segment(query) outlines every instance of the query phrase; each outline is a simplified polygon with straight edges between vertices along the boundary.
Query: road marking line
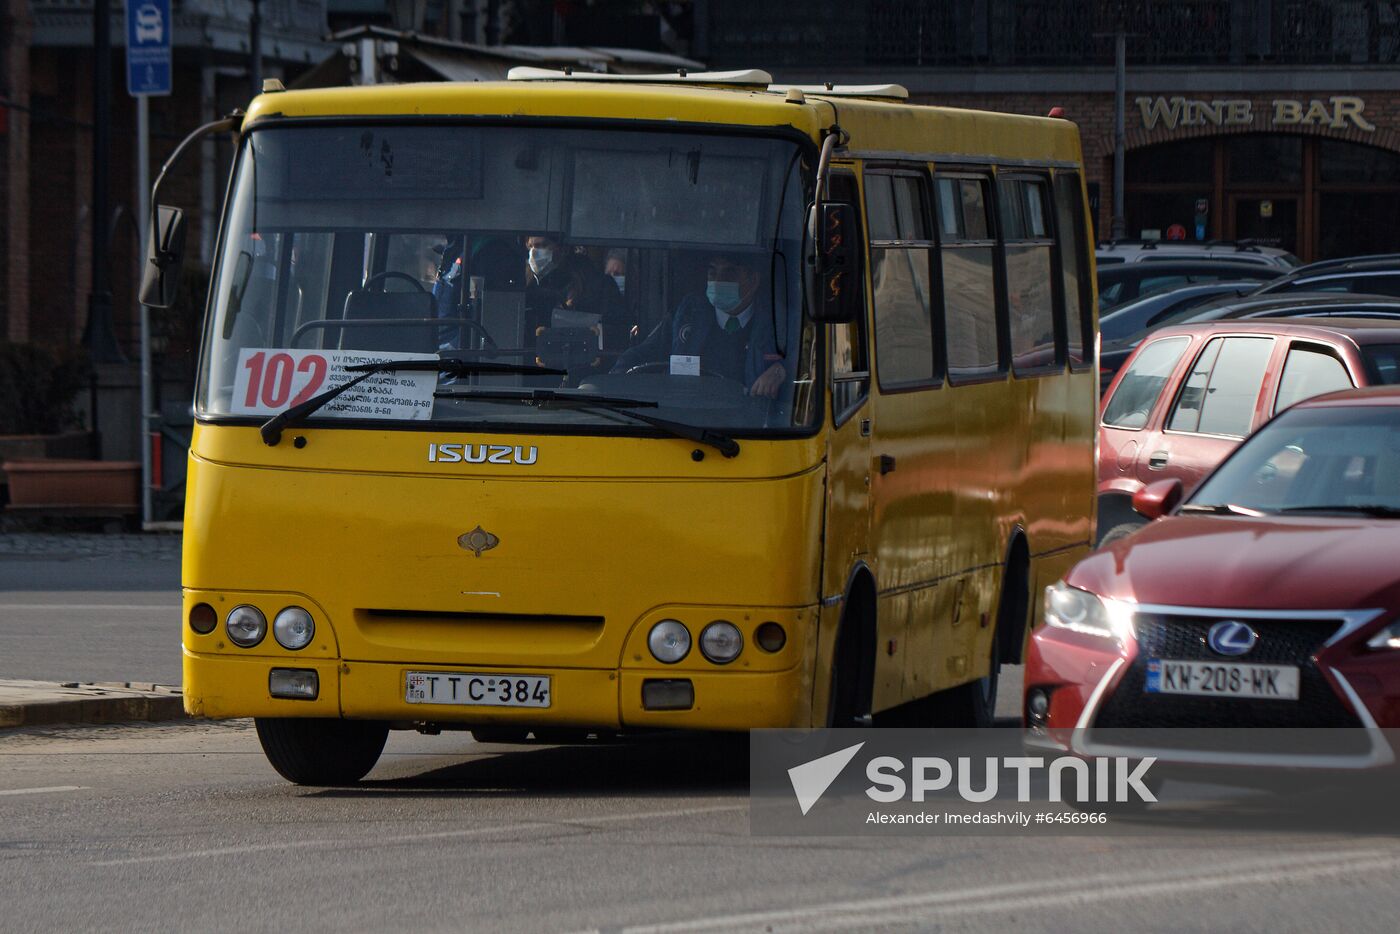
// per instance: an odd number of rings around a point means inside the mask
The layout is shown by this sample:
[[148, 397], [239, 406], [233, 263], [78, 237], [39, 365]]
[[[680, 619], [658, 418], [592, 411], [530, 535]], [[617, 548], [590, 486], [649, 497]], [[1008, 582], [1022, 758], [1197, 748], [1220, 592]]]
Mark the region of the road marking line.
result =
[[[1138, 898], [1200, 892], [1230, 886], [1286, 881], [1297, 882], [1316, 877], [1350, 873], [1367, 869], [1378, 871], [1400, 867], [1400, 857], [1383, 860], [1356, 859], [1281, 870], [1265, 870], [1239, 874], [1230, 879], [1200, 877], [1169, 882], [1149, 883], [1108, 892], [1092, 889], [1081, 889], [1043, 896], [1035, 895], [1003, 901], [997, 904], [962, 904], [934, 912], [934, 916], [966, 914], [981, 914], [1025, 908], [1049, 908], [1078, 904], [1095, 903], [1111, 899]], [[807, 926], [807, 930], [837, 930], [866, 926], [865, 920], [848, 919], [837, 924], [819, 924], [815, 927]], [[875, 916], [883, 922], [898, 917], [909, 917], [910, 911]]]
[[90, 864], [98, 867], [185, 860], [204, 857], [235, 856], [261, 852], [322, 847], [340, 848], [350, 845], [372, 844], [377, 846], [414, 843], [425, 840], [461, 838], [498, 833], [507, 833], [562, 826], [589, 827], [593, 825], [651, 819], [666, 819], [719, 812], [747, 810], [748, 804], [743, 804], [664, 811], [544, 820], [458, 830], [362, 839], [348, 838], [301, 840], [168, 853], [99, 861]]
[[136, 605], [89, 604], [14, 604], [0, 602], [0, 609], [33, 611], [38, 610], [93, 611], [129, 611], [178, 610], [182, 609], [182, 604]]
[[1362, 850], [1316, 854], [1286, 859], [1242, 861], [1176, 871], [1156, 871], [1044, 880], [907, 896], [897, 896], [737, 914], [622, 928], [624, 934], [678, 934], [682, 932], [727, 931], [743, 927], [761, 927], [771, 931], [775, 925], [791, 925], [803, 930], [865, 928], [874, 923], [915, 916], [926, 921], [944, 914], [983, 913], [1025, 907], [1047, 906], [1110, 898], [1129, 898], [1223, 887], [1246, 882], [1262, 882], [1343, 872], [1365, 867], [1380, 869], [1400, 864], [1400, 853], [1392, 850]]
[[34, 794], [56, 792], [63, 792], [81, 790], [87, 790], [87, 786], [50, 786], [48, 787], [42, 787], [22, 789], [14, 789], [0, 790], [0, 796], [15, 795]]

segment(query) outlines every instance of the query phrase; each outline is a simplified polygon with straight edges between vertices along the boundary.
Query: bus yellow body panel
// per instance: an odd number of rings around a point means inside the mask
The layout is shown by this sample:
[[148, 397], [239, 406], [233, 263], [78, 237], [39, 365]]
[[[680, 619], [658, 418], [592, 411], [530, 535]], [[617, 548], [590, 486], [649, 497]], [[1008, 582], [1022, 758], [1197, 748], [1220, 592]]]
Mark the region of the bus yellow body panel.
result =
[[[191, 449], [187, 514], [210, 522], [190, 529], [184, 556], [185, 604], [210, 603], [221, 615], [241, 603], [258, 607], [269, 620], [288, 604], [311, 608], [317, 626], [314, 644], [292, 653], [269, 636], [251, 650], [230, 644], [220, 628], [206, 635], [185, 631], [187, 708], [203, 715], [321, 715], [339, 693], [336, 715], [397, 720], [422, 719], [424, 710], [403, 700], [403, 672], [442, 670], [542, 674], [553, 676], [556, 704], [548, 710], [433, 708], [432, 718], [595, 725], [743, 727], [758, 715], [770, 726], [806, 721], [810, 700], [808, 654], [815, 637], [823, 487], [818, 442], [747, 443], [742, 458], [692, 460], [693, 443], [671, 440], [534, 436], [513, 439], [539, 451], [532, 467], [429, 464], [424, 433], [304, 431], [308, 445], [266, 447], [254, 429], [198, 427]], [[759, 624], [778, 621], [789, 635], [779, 652], [750, 651], [722, 669], [696, 651], [672, 666], [655, 661], [644, 644], [649, 626], [669, 617], [697, 632], [714, 619], [736, 623], [751, 646]], [[267, 697], [268, 670], [332, 659], [317, 703]], [[695, 679], [697, 704], [693, 710], [641, 714], [640, 677]], [[478, 555], [459, 540], [479, 526], [499, 540]], [[436, 443], [472, 442], [477, 436], [432, 431]], [[232, 511], [259, 521], [219, 522]], [[258, 580], [258, 590], [238, 589], [239, 580]], [[406, 474], [405, 462], [435, 469]]]

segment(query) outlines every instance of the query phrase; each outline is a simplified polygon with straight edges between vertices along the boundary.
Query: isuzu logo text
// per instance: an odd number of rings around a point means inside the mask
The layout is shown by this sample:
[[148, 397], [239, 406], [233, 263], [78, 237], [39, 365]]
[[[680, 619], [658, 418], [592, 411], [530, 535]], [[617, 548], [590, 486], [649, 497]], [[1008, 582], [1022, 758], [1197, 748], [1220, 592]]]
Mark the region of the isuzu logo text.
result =
[[537, 448], [533, 446], [524, 447], [520, 446], [448, 443], [430, 443], [427, 458], [429, 463], [463, 463], [476, 464], [480, 463], [499, 464], [533, 465], [537, 458]]

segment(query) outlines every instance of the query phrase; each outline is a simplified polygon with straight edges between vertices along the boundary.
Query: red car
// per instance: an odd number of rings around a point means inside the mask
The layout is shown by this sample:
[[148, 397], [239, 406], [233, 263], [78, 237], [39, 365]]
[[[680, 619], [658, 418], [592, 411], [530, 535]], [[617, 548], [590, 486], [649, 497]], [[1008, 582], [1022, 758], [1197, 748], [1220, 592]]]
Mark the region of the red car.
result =
[[[1139, 490], [1133, 502], [1153, 523], [1085, 558], [1045, 593], [1043, 623], [1032, 634], [1026, 660], [1023, 715], [1028, 744], [1094, 755], [1095, 732], [1114, 728], [1287, 727], [1400, 727], [1400, 395], [1400, 386], [1338, 392], [1298, 403], [1252, 435], [1183, 502], [1181, 481], [1172, 478]], [[1390, 764], [1394, 758], [1385, 742], [1367, 742], [1340, 752], [1328, 767], [1352, 768]], [[1199, 750], [1149, 750], [1169, 761], [1202, 762]], [[1212, 764], [1245, 765], [1231, 761], [1231, 751], [1218, 749], [1207, 757]], [[1262, 764], [1316, 765], [1283, 757]]]
[[1354, 319], [1328, 319], [1311, 322], [1235, 321], [1164, 328], [1149, 334], [1115, 377], [1101, 404], [1098, 460], [1099, 542], [1125, 534], [1143, 523], [1130, 507], [1133, 494], [1156, 479], [1177, 478], [1188, 492], [1258, 426], [1299, 400], [1343, 388], [1400, 382], [1400, 322]]

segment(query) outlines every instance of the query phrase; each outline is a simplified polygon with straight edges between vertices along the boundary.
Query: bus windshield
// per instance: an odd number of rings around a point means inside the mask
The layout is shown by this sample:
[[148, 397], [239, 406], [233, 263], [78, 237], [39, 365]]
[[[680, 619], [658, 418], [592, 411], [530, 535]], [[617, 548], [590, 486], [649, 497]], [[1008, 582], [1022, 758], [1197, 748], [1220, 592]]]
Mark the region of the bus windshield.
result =
[[214, 281], [197, 405], [201, 418], [270, 416], [351, 378], [353, 364], [441, 357], [526, 368], [524, 372], [389, 372], [373, 376], [315, 412], [310, 421], [348, 427], [417, 420], [467, 429], [648, 432], [623, 410], [574, 405], [542, 405], [535, 390], [636, 400], [654, 417], [745, 435], [810, 427], [818, 416], [817, 331], [803, 315], [799, 272], [807, 166], [798, 142], [752, 135], [489, 125], [338, 123], [257, 127], [242, 141]]

